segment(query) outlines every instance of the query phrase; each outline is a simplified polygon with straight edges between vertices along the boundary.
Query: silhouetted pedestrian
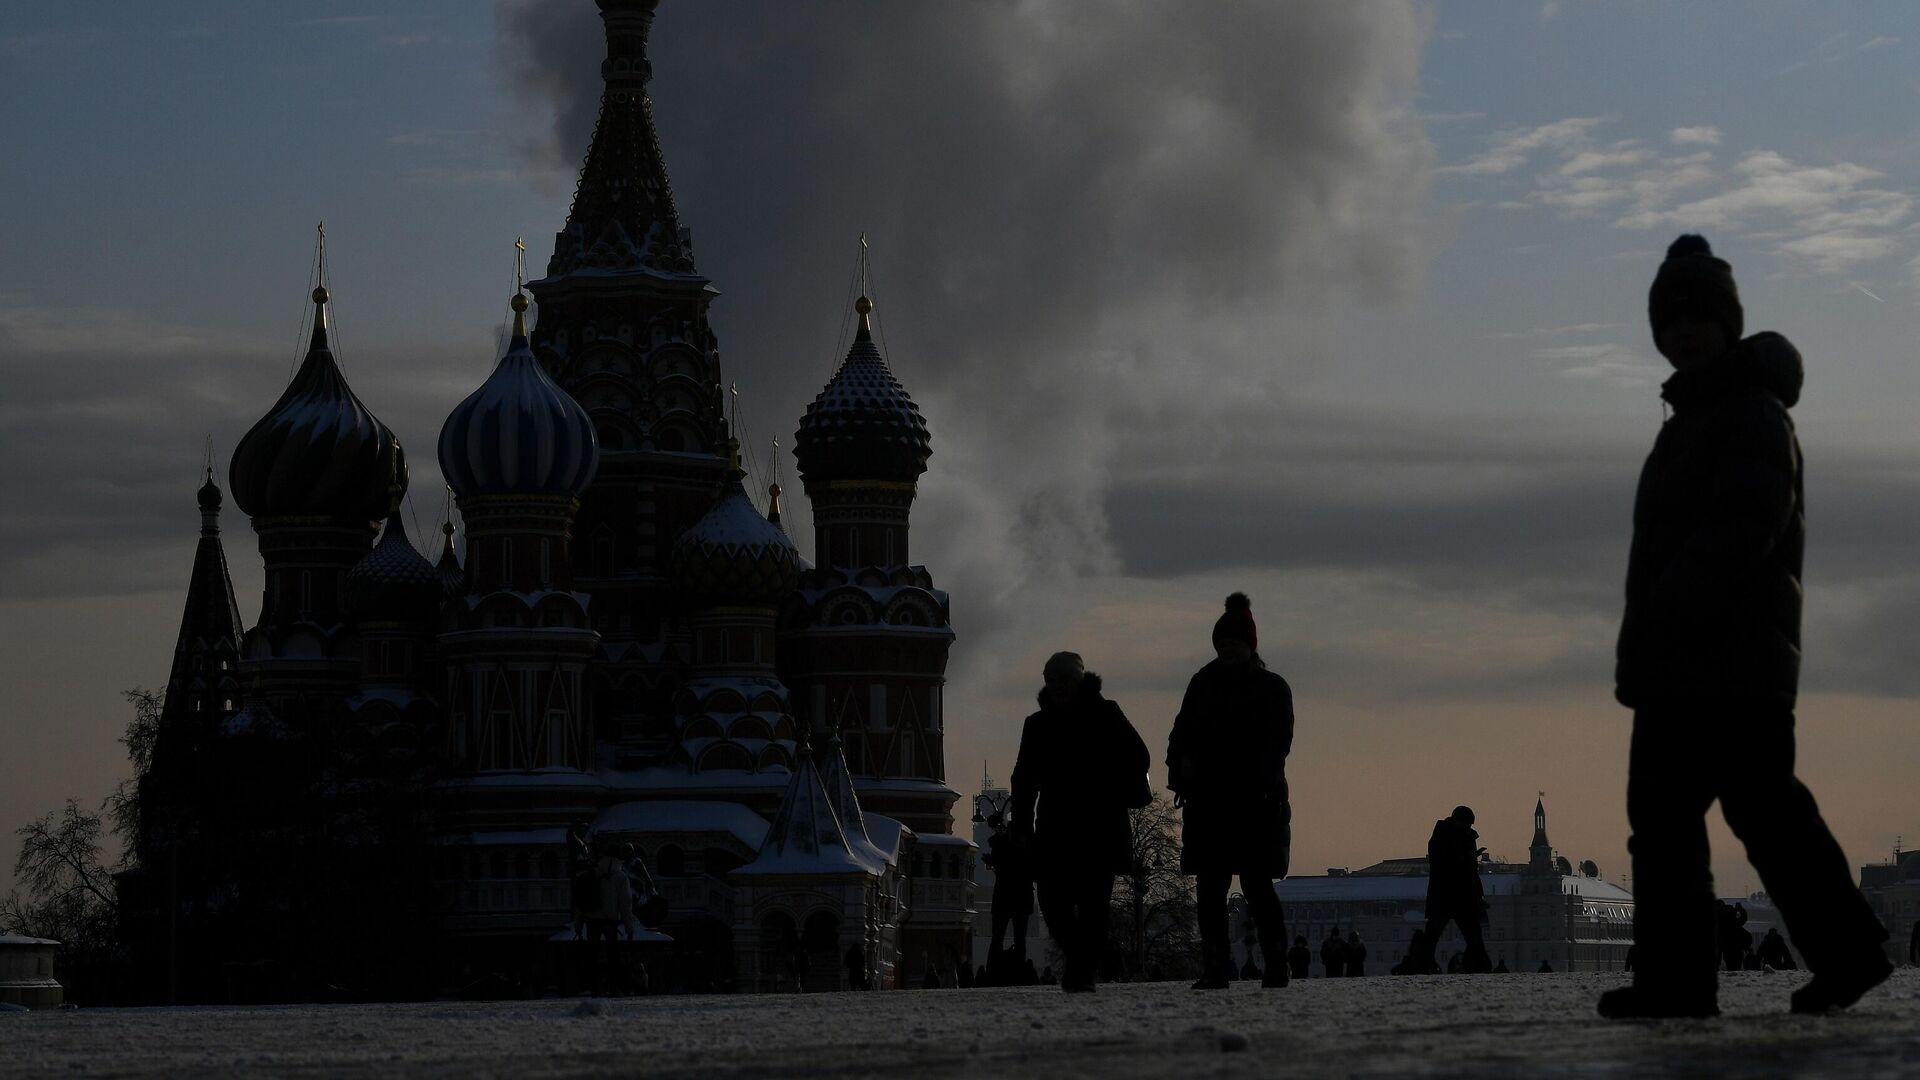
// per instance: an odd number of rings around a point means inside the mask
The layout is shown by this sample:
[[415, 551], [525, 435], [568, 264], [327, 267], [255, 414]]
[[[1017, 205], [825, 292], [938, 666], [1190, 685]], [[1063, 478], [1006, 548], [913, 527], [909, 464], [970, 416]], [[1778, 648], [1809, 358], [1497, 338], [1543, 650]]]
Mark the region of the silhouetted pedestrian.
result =
[[1305, 935], [1297, 935], [1294, 940], [1294, 944], [1287, 954], [1287, 961], [1291, 977], [1296, 978], [1309, 978], [1312, 955]]
[[1327, 977], [1338, 978], [1344, 975], [1346, 947], [1336, 928], [1331, 928], [1327, 937], [1320, 948], [1320, 955]]
[[1725, 970], [1736, 971], [1745, 969], [1744, 959], [1752, 942], [1752, 934], [1743, 928], [1749, 917], [1743, 905], [1737, 903], [1730, 905], [1723, 901], [1716, 901], [1716, 931], [1721, 961]]
[[1349, 934], [1345, 957], [1345, 976], [1350, 977], [1364, 977], [1368, 951], [1356, 929]]
[[572, 894], [574, 907], [573, 918], [576, 927], [584, 925], [588, 944], [588, 965], [592, 973], [587, 980], [599, 993], [608, 994], [624, 989], [619, 953], [619, 941], [630, 931], [633, 915], [631, 883], [616, 849], [603, 843], [592, 867], [574, 879]]
[[1102, 696], [1100, 676], [1086, 671], [1078, 655], [1061, 651], [1046, 663], [1039, 710], [1026, 719], [1012, 779], [1011, 816], [1015, 837], [1032, 839], [1041, 910], [1050, 934], [1066, 953], [1062, 989], [1071, 992], [1092, 992], [1105, 947], [1114, 876], [1132, 869], [1132, 834], [1128, 807], [1142, 805], [1150, 759], [1144, 743], [1117, 704]]
[[1181, 871], [1195, 876], [1202, 973], [1194, 990], [1225, 988], [1232, 969], [1226, 903], [1229, 884], [1237, 875], [1262, 946], [1266, 986], [1285, 986], [1289, 975], [1284, 959], [1284, 911], [1272, 884], [1289, 873], [1291, 809], [1284, 767], [1295, 735], [1292, 693], [1286, 681], [1262, 662], [1249, 598], [1234, 592], [1211, 630], [1216, 657], [1191, 678], [1168, 740], [1168, 786], [1183, 814]]
[[1549, 960], [1543, 959], [1536, 973], [1553, 973], [1554, 969]]
[[1909, 947], [1909, 962], [1920, 966], [1920, 919], [1916, 919], [1911, 932]]
[[994, 872], [991, 908], [992, 937], [988, 962], [991, 967], [1001, 951], [1008, 929], [1012, 931], [1014, 959], [1025, 960], [1029, 922], [1034, 906], [1034, 884], [1030, 853], [1008, 828], [1003, 815], [997, 811], [987, 819], [992, 832], [982, 859]]
[[868, 981], [866, 971], [866, 955], [863, 943], [857, 941], [848, 948], [844, 956], [847, 978], [847, 989], [856, 991], [868, 989]]
[[1511, 972], [1505, 960], [1503, 955], [1498, 961], [1493, 970], [1494, 974], [1510, 974]]
[[1787, 943], [1777, 927], [1769, 929], [1762, 939], [1756, 951], [1756, 957], [1762, 966], [1776, 970], [1795, 970], [1797, 966]]
[[1056, 978], [1050, 965], [1035, 976], [1033, 969], [1033, 963], [1030, 959], [1025, 962], [1026, 985], [1040, 984], [1049, 986], [1056, 985]]
[[1631, 986], [1603, 994], [1599, 1011], [1610, 1018], [1717, 1015], [1710, 860], [1704, 814], [1716, 797], [1815, 976], [1792, 995], [1794, 1012], [1816, 1012], [1849, 1006], [1891, 972], [1880, 946], [1886, 936], [1852, 878], [1850, 865], [1794, 771], [1794, 715], [1800, 659], [1801, 579], [1805, 533], [1801, 452], [1788, 410], [1798, 401], [1804, 374], [1798, 350], [1776, 333], [1742, 339], [1743, 313], [1731, 270], [1698, 235], [1675, 240], [1649, 292], [1649, 315], [1656, 345], [1677, 370], [1660, 391], [1674, 413], [1663, 425], [1639, 480], [1618, 657], [1616, 698], [1635, 711], [1628, 788], [1637, 941], [1647, 946]]
[[1467, 944], [1461, 966], [1468, 972], [1487, 972], [1487, 954], [1481, 927], [1487, 911], [1478, 863], [1485, 850], [1478, 846], [1478, 834], [1473, 828], [1475, 817], [1470, 807], [1457, 806], [1447, 818], [1437, 821], [1428, 844], [1429, 876], [1425, 903], [1427, 920], [1423, 934], [1425, 970], [1437, 970], [1432, 954], [1449, 922], [1458, 926]]
[[1624, 958], [1623, 971], [1629, 973], [1634, 972], [1637, 959], [1637, 943], [1629, 945]]

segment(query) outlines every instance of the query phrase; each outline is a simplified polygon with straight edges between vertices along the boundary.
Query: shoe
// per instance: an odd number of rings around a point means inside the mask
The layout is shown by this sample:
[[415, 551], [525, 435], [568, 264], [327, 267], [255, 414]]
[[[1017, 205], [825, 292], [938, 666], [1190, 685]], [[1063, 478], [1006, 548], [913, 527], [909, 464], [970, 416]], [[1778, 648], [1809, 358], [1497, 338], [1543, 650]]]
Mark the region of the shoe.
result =
[[1642, 1019], [1651, 1020], [1685, 1018], [1711, 1018], [1719, 1015], [1717, 1003], [1710, 998], [1689, 1001], [1681, 998], [1660, 996], [1636, 985], [1608, 990], [1601, 996], [1597, 1007], [1600, 1016], [1609, 1019]]
[[1191, 985], [1191, 989], [1196, 991], [1225, 989], [1230, 985], [1226, 979], [1217, 974], [1209, 974], [1196, 981]]
[[1271, 970], [1262, 977], [1261, 984], [1262, 989], [1283, 988], [1288, 987], [1290, 979], [1288, 971], [1283, 967], [1277, 970]]
[[1887, 979], [1892, 973], [1892, 964], [1876, 953], [1872, 958], [1857, 966], [1829, 972], [1816, 973], [1812, 979], [1791, 994], [1791, 1011], [1796, 1014], [1815, 1014], [1841, 1010], [1853, 1005], [1868, 991]]

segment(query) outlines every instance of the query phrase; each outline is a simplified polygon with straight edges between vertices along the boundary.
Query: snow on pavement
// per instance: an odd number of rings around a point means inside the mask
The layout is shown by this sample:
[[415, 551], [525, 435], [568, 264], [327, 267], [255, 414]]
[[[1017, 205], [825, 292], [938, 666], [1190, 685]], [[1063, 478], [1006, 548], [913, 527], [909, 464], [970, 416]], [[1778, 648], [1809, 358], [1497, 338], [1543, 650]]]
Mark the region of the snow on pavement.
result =
[[1722, 1019], [1661, 1023], [1604, 1023], [1593, 1014], [1593, 1000], [1622, 976], [1569, 974], [1310, 980], [1271, 992], [1243, 983], [1220, 992], [1196, 993], [1177, 983], [1106, 985], [1096, 995], [1068, 995], [1044, 987], [849, 994], [671, 997], [513, 1002], [51, 1011], [0, 1015], [0, 1075], [21, 1079], [52, 1076], [503, 1077], [553, 1078], [643, 1074], [650, 1077], [1041, 1076], [1048, 1080], [1174, 1076], [1536, 1077], [1833, 1076], [1920, 1075], [1920, 971], [1906, 969], [1846, 1014], [1805, 1019], [1787, 1014], [1787, 997], [1802, 975], [1745, 972], [1722, 976]]

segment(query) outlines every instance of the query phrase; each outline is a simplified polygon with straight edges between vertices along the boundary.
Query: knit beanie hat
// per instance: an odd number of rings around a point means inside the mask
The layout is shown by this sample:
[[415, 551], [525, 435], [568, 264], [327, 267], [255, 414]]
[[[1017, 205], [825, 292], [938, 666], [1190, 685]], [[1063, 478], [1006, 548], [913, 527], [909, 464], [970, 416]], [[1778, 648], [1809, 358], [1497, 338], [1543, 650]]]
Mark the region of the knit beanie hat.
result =
[[1085, 674], [1085, 668], [1082, 658], [1074, 652], [1061, 651], [1052, 655], [1045, 664], [1043, 671], [1043, 679], [1049, 682], [1070, 680], [1077, 683]]
[[1251, 612], [1251, 600], [1243, 593], [1235, 592], [1225, 600], [1225, 611], [1213, 626], [1212, 637], [1214, 641], [1233, 640], [1244, 642], [1248, 647], [1257, 651], [1258, 645], [1256, 624]]
[[1648, 307], [1650, 324], [1657, 343], [1663, 328], [1679, 318], [1691, 315], [1705, 318], [1722, 326], [1727, 335], [1729, 348], [1743, 338], [1744, 313], [1730, 265], [1714, 255], [1706, 239], [1698, 234], [1683, 234], [1672, 243], [1650, 289]]

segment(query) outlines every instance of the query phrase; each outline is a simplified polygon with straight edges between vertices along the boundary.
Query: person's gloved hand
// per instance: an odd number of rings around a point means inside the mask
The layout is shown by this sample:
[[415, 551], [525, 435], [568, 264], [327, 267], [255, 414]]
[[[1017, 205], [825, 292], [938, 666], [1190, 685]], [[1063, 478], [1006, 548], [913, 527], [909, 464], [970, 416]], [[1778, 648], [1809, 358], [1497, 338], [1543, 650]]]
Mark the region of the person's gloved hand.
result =
[[1181, 792], [1173, 792], [1172, 803], [1173, 808], [1178, 809], [1183, 808], [1186, 804], [1186, 797]]

